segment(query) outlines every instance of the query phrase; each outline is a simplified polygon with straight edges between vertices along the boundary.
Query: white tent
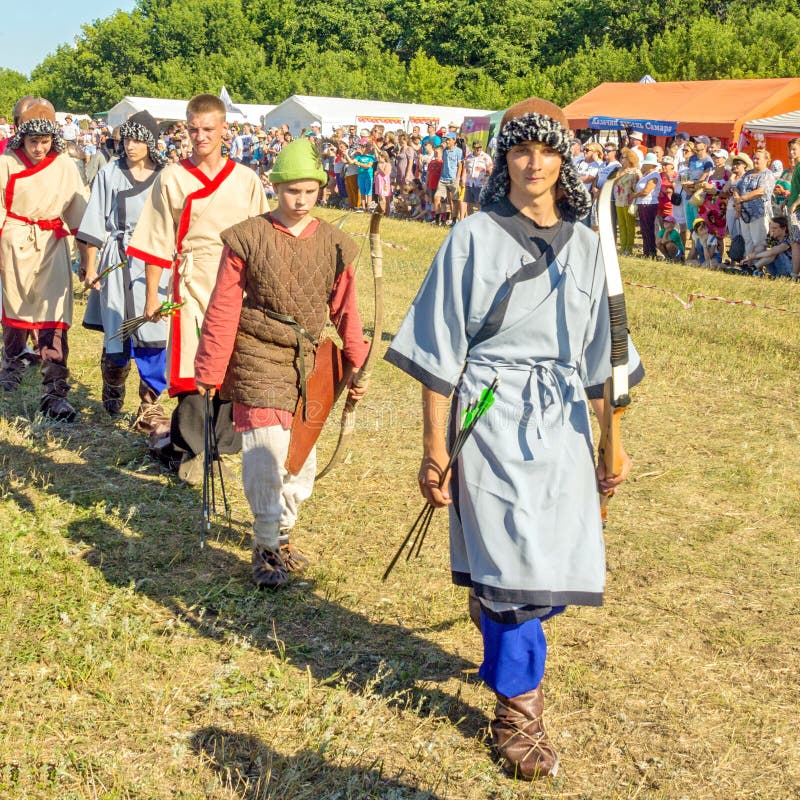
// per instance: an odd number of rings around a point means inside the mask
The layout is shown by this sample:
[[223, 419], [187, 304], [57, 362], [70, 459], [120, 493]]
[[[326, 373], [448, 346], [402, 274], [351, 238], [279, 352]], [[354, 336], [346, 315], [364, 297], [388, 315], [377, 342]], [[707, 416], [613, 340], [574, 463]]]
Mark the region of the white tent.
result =
[[243, 114], [228, 113], [227, 117], [228, 121], [248, 122], [252, 124], [262, 124], [262, 120], [277, 106], [272, 105], [236, 103], [235, 107], [240, 110]]
[[[185, 119], [187, 100], [183, 99], [169, 99], [126, 96], [108, 111], [108, 124], [113, 127], [123, 123], [133, 114], [146, 109], [151, 115], [161, 122], [175, 121]], [[241, 110], [242, 114], [232, 113], [227, 114], [227, 120], [231, 122], [235, 121], [239, 122], [248, 121], [254, 124], [260, 124], [261, 118], [274, 109], [275, 105], [244, 104], [240, 103], [236, 106]]]
[[758, 132], [766, 134], [776, 133], [791, 134], [796, 134], [800, 135], [800, 110], [769, 117], [750, 121], [744, 124], [744, 128], [753, 132]]
[[293, 95], [267, 114], [264, 121], [264, 127], [286, 125], [295, 136], [304, 128], [308, 129], [313, 121], [319, 122], [322, 127], [322, 133], [328, 135], [338, 126], [357, 125], [359, 129], [370, 128], [375, 124], [382, 124], [389, 130], [401, 128], [408, 131], [415, 125], [420, 125], [424, 134], [424, 126], [429, 122], [446, 127], [451, 121], [460, 126], [465, 117], [488, 116], [492, 111], [459, 107], [439, 106], [354, 99]]

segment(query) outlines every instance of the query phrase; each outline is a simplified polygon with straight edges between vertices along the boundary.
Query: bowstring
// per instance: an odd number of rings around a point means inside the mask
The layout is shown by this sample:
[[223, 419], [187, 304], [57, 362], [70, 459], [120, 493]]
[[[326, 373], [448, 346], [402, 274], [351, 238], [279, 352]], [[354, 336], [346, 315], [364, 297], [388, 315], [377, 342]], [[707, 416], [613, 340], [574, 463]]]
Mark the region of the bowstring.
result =
[[[368, 222], [366, 232], [362, 240], [353, 263], [353, 277], [356, 277], [362, 259], [364, 248], [369, 238], [369, 220], [371, 220], [371, 213], [368, 217]], [[343, 214], [330, 222], [331, 226], [335, 224], [338, 229], [344, 232], [344, 225], [348, 218], [355, 213], [351, 208]], [[328, 324], [335, 328], [330, 320]]]

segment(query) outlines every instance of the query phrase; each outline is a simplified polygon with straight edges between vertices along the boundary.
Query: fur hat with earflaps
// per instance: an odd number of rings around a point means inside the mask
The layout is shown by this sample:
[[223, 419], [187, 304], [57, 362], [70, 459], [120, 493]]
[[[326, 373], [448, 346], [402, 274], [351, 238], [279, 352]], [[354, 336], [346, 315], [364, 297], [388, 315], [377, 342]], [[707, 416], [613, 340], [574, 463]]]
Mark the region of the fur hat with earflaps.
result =
[[510, 179], [507, 163], [507, 153], [516, 144], [526, 141], [541, 142], [561, 154], [562, 161], [558, 180], [556, 204], [564, 220], [573, 222], [585, 218], [591, 207], [591, 199], [579, 178], [570, 156], [571, 143], [572, 139], [566, 117], [559, 107], [549, 101], [533, 97], [511, 106], [505, 113], [501, 121], [493, 170], [481, 194], [481, 206], [485, 207], [508, 195], [510, 187]]
[[149, 157], [156, 166], [164, 166], [167, 162], [167, 157], [158, 151], [159, 126], [157, 122], [148, 111], [144, 110], [133, 115], [119, 127], [120, 140], [129, 139], [142, 142], [147, 145]]
[[52, 135], [52, 144], [50, 152], [62, 153], [66, 148], [66, 143], [62, 137], [60, 127], [56, 120], [54, 108], [50, 102], [43, 98], [38, 98], [33, 103], [20, 112], [18, 127], [14, 137], [8, 144], [8, 148], [14, 150], [20, 149], [23, 145], [25, 135], [39, 136]]

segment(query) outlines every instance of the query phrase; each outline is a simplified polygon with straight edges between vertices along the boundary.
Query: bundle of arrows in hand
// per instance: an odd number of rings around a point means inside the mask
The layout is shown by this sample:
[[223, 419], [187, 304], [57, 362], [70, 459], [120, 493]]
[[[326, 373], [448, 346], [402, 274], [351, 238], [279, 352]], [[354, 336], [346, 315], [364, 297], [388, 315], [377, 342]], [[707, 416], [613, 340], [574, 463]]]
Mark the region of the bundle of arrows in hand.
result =
[[89, 285], [87, 285], [81, 290], [82, 294], [86, 294], [91, 289], [97, 288], [99, 283], [104, 279], [112, 272], [126, 265], [127, 262], [120, 262], [109, 266], [105, 269], [94, 278]]
[[[128, 339], [145, 324], [151, 320], [150, 317], [142, 315], [124, 321], [117, 332], [110, 339], [114, 339], [119, 338]], [[162, 316], [167, 316], [171, 315], [184, 304], [164, 301], [158, 309], [158, 314]]]
[[[440, 486], [444, 484], [446, 478], [464, 446], [472, 433], [478, 421], [489, 409], [493, 405], [495, 398], [494, 393], [499, 382], [496, 377], [491, 385], [482, 391], [480, 397], [469, 404], [462, 414], [462, 425], [453, 443], [446, 466], [443, 470], [440, 479]], [[403, 551], [410, 542], [410, 546], [406, 555], [406, 561], [413, 555], [419, 556], [436, 507], [426, 502], [408, 533], [395, 554], [381, 579], [386, 580], [399, 559]]]

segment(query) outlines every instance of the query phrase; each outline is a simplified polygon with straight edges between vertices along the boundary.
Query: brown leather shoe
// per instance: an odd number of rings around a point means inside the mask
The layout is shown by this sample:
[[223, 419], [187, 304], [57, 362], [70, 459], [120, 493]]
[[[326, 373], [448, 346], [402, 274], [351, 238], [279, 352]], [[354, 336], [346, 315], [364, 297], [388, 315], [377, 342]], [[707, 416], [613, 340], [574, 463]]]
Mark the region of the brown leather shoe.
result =
[[40, 410], [42, 414], [52, 419], [72, 423], [75, 419], [78, 413], [66, 399], [70, 387], [67, 381], [69, 370], [62, 364], [50, 362], [43, 362], [41, 370], [43, 378], [43, 394], [40, 404]]
[[259, 588], [277, 589], [285, 586], [289, 579], [287, 568], [280, 551], [275, 549], [254, 545], [252, 553], [252, 581]]
[[556, 777], [558, 770], [558, 756], [549, 742], [542, 722], [543, 704], [543, 694], [540, 686], [533, 690], [509, 699], [496, 692], [497, 700], [495, 718], [490, 725], [493, 740], [498, 753], [511, 773], [517, 778], [531, 780], [542, 777]]
[[75, 409], [64, 397], [47, 395], [40, 401], [40, 410], [43, 415], [55, 420], [70, 423], [75, 421], [77, 414]]
[[133, 428], [142, 433], [157, 440], [169, 435], [170, 431], [171, 419], [159, 402], [159, 395], [142, 380], [140, 380], [139, 392], [140, 402]]
[[149, 404], [141, 403], [138, 409], [136, 418], [133, 424], [134, 430], [159, 439], [169, 435], [171, 422], [163, 407], [158, 403]]
[[280, 544], [280, 553], [284, 561], [287, 571], [291, 573], [301, 573], [309, 566], [309, 559], [303, 553], [288, 542]]

